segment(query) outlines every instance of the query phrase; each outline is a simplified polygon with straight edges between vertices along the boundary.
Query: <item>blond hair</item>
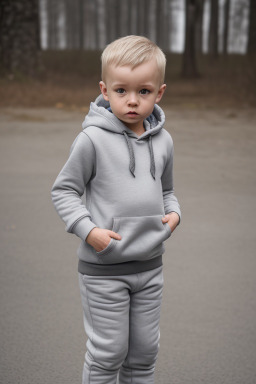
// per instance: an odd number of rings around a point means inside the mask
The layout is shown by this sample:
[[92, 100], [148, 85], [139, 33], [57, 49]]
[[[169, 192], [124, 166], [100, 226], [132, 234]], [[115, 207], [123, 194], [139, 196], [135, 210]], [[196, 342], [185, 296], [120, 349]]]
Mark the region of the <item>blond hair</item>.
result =
[[106, 73], [108, 65], [123, 66], [129, 65], [133, 69], [139, 65], [145, 62], [149, 61], [155, 57], [159, 71], [159, 74], [161, 85], [164, 81], [166, 61], [166, 58], [162, 50], [154, 43], [145, 37], [133, 35], [129, 35], [118, 39], [109, 44], [104, 50], [101, 57], [102, 65], [102, 79], [105, 83]]

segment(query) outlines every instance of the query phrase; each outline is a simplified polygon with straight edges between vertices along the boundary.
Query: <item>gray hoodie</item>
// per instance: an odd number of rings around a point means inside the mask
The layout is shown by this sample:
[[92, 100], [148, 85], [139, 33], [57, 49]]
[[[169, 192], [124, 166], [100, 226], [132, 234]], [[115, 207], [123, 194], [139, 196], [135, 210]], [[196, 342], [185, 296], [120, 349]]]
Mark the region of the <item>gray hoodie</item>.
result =
[[[180, 215], [180, 208], [173, 190], [173, 142], [169, 133], [163, 128], [165, 117], [161, 108], [156, 104], [153, 112], [144, 122], [145, 132], [139, 137], [111, 112], [109, 104], [100, 96], [91, 104], [90, 110], [83, 123], [83, 130], [77, 137], [72, 145], [69, 158], [59, 174], [52, 188], [52, 199], [58, 213], [65, 223], [67, 231], [76, 234], [82, 241], [78, 249], [79, 265], [79, 271], [90, 275], [119, 274], [135, 273], [153, 268], [160, 265], [164, 247], [163, 242], [172, 234], [168, 223], [163, 224], [161, 219], [164, 215], [173, 211]], [[84, 240], [94, 227], [106, 228], [114, 231], [123, 236], [121, 240], [112, 239], [107, 247], [102, 251], [98, 252]]]

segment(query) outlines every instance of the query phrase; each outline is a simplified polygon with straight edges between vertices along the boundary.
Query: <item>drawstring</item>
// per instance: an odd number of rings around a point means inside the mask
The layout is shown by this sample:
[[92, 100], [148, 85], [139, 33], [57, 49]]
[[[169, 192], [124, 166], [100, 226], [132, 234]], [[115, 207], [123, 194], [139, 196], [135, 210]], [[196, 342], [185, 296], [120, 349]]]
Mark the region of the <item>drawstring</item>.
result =
[[126, 140], [129, 152], [130, 159], [130, 163], [129, 167], [130, 171], [135, 178], [134, 170], [135, 172], [135, 158], [133, 150], [132, 145], [129, 138], [127, 133], [125, 132], [127, 131], [124, 131], [122, 132]]
[[153, 148], [152, 141], [152, 137], [150, 134], [148, 144], [149, 145], [150, 159], [150, 171], [153, 178], [155, 179], [155, 164]]
[[[127, 145], [129, 152], [130, 161], [129, 168], [131, 173], [135, 178], [135, 172], [134, 174], [135, 168], [135, 158], [133, 148], [130, 140], [128, 135], [126, 131], [123, 131], [122, 134], [124, 135]], [[155, 178], [155, 164], [153, 148], [152, 141], [152, 137], [150, 134], [148, 141], [149, 150], [150, 154], [150, 172], [153, 178], [154, 180]]]

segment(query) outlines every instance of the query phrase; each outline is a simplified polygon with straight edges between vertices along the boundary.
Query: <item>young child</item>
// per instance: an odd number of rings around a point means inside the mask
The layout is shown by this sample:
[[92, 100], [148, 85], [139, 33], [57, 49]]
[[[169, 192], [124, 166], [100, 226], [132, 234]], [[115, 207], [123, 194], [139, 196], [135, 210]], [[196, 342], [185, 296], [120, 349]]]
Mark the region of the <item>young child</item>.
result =
[[52, 196], [56, 210], [65, 223], [67, 231], [75, 234], [82, 239], [78, 252], [79, 261], [78, 265], [80, 289], [84, 314], [84, 326], [88, 337], [83, 376], [83, 384], [116, 384], [117, 380], [122, 384], [154, 384], [154, 369], [158, 352], [160, 311], [163, 283], [162, 267], [163, 243], [172, 233], [180, 221], [180, 208], [173, 190], [173, 144], [171, 136], [163, 127], [165, 119], [162, 109], [157, 105], [165, 91], [164, 77], [166, 60], [162, 51], [152, 41], [140, 36], [128, 36], [117, 40], [105, 48], [102, 55], [102, 79], [100, 83], [101, 95], [90, 105], [90, 110], [83, 123], [83, 129], [74, 142], [68, 159], [53, 185]]

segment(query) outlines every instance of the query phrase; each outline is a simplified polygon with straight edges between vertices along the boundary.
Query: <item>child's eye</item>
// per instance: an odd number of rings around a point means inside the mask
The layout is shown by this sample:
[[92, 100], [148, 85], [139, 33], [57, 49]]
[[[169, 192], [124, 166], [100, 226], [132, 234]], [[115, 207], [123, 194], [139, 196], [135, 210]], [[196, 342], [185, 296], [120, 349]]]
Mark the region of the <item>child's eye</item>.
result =
[[140, 89], [140, 94], [145, 95], [150, 93], [151, 92], [147, 89], [142, 89], [141, 91]]
[[121, 94], [125, 93], [125, 89], [121, 88], [119, 88], [115, 91], [120, 94]]

